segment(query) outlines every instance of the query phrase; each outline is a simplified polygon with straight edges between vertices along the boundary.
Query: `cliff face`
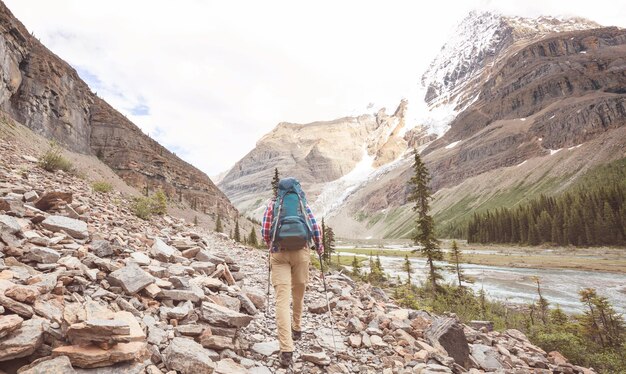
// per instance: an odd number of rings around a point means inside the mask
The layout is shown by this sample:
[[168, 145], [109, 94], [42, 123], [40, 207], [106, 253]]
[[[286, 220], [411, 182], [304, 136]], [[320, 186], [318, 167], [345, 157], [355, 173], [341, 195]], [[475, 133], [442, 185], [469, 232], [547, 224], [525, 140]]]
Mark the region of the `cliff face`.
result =
[[129, 184], [140, 189], [154, 189], [161, 187], [173, 199], [185, 200], [203, 212], [234, 216], [237, 212], [228, 199], [211, 181], [205, 174], [180, 159], [143, 133], [140, 129], [92, 92], [72, 67], [50, 51], [31, 35], [19, 21], [15, 19], [6, 6], [0, 2], [0, 108], [15, 119], [43, 136], [55, 140], [67, 148], [80, 153], [95, 154], [121, 176]]

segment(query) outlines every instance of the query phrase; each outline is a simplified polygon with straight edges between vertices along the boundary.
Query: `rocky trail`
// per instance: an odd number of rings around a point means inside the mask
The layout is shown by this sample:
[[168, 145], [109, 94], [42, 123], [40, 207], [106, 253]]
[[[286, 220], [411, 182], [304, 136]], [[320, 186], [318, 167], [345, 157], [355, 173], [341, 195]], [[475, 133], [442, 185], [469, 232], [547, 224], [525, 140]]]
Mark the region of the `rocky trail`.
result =
[[93, 192], [88, 181], [63, 172], [49, 173], [36, 166], [36, 156], [0, 138], [0, 373], [149, 373], [196, 373], [423, 373], [594, 373], [590, 370], [571, 365], [558, 352], [545, 353], [516, 329], [503, 332], [488, 331], [487, 324], [478, 330], [458, 322], [453, 316], [434, 316], [426, 312], [399, 308], [378, 288], [356, 282], [337, 272], [326, 277], [331, 307], [336, 325], [336, 355], [319, 271], [312, 268], [310, 287], [306, 293], [303, 338], [296, 343], [295, 363], [289, 371], [278, 366], [272, 291], [270, 310], [266, 310], [267, 253], [240, 245], [222, 235], [207, 232], [185, 221], [165, 215], [145, 222], [129, 212], [129, 198], [116, 191], [106, 194]]

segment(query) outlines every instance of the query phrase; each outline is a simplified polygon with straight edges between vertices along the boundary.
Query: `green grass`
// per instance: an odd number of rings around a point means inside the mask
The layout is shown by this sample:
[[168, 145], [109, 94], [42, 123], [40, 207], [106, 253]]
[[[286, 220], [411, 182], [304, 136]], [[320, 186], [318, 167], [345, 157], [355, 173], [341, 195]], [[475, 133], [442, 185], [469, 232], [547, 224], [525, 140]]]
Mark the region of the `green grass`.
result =
[[106, 193], [110, 192], [114, 189], [113, 188], [112, 184], [104, 181], [96, 181], [92, 183], [92, 189], [96, 192]]
[[40, 157], [39, 162], [39, 166], [45, 170], [50, 172], [54, 172], [60, 170], [67, 172], [73, 172], [73, 166], [71, 162], [62, 155], [62, 149], [56, 142], [52, 141], [48, 150]]

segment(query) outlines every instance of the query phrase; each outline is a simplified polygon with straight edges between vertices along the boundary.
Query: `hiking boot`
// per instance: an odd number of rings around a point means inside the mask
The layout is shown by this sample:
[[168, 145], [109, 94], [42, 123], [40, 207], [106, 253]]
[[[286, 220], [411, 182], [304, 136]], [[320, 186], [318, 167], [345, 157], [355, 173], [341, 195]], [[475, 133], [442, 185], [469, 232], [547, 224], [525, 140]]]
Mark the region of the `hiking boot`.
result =
[[302, 331], [293, 330], [292, 328], [292, 339], [295, 341], [297, 341], [301, 339], [302, 335]]
[[293, 352], [280, 352], [279, 359], [281, 366], [285, 367], [289, 367], [292, 365], [293, 359]]

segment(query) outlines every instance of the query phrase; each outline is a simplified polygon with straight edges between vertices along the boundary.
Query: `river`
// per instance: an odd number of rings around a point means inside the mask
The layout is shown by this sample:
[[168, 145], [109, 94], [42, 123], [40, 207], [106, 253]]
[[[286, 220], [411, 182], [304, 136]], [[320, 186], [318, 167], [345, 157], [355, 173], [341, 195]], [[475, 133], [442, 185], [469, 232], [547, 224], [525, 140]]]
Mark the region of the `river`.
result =
[[[577, 293], [584, 288], [595, 288], [599, 295], [607, 297], [618, 313], [626, 313], [626, 274], [574, 270], [517, 268], [490, 266], [485, 265], [463, 264], [461, 270], [475, 282], [465, 284], [477, 292], [483, 287], [489, 299], [495, 299], [514, 304], [526, 304], [538, 301], [537, 286], [532, 276], [536, 276], [540, 278], [542, 294], [550, 303], [552, 307], [558, 305], [565, 311], [569, 313], [580, 313], [584, 310]], [[406, 274], [402, 269], [403, 257], [380, 256], [381, 263], [385, 272], [391, 277], [400, 276], [401, 281], [406, 281]], [[425, 258], [410, 258], [414, 273], [411, 278], [417, 284], [425, 281], [427, 270]], [[443, 274], [445, 282], [457, 284], [456, 274], [449, 270], [448, 262], [438, 262], [438, 266], [444, 267]], [[352, 253], [341, 253], [342, 256], [353, 257]], [[363, 268], [367, 268], [369, 262], [365, 261]]]

